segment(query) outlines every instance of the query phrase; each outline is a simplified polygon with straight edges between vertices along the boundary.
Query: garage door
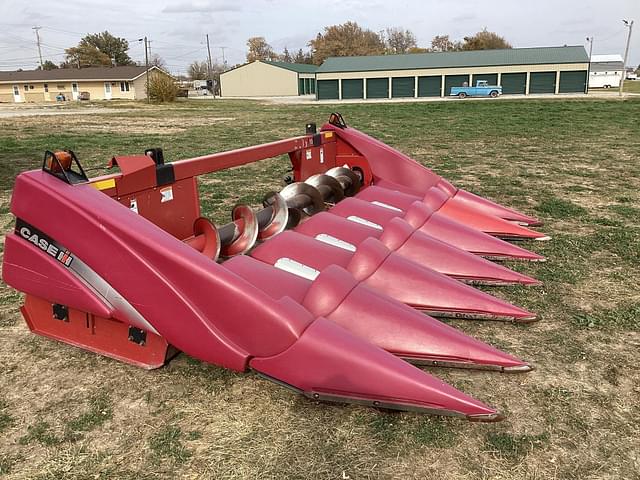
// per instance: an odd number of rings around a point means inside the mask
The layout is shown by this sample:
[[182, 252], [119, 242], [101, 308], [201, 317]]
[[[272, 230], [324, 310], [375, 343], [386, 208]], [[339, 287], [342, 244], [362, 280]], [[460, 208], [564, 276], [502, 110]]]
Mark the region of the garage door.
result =
[[487, 81], [489, 85], [497, 85], [498, 83], [498, 74], [496, 73], [494, 74], [475, 74], [473, 75], [473, 79], [472, 81], [474, 86], [476, 85], [477, 81]]
[[560, 73], [559, 93], [583, 93], [586, 91], [587, 75], [587, 71], [581, 70], [583, 71], [564, 71]]
[[392, 97], [396, 98], [409, 97], [414, 97], [415, 85], [415, 77], [399, 77], [395, 78], [392, 78]]
[[359, 99], [364, 97], [363, 79], [342, 79], [342, 99]]
[[450, 94], [452, 86], [453, 87], [463, 86], [465, 82], [469, 83], [469, 75], [446, 75], [445, 78], [445, 96]]
[[441, 96], [441, 76], [424, 76], [418, 78], [418, 97], [437, 97]]
[[337, 99], [339, 98], [339, 94], [338, 79], [334, 80], [317, 80], [317, 95], [319, 100]]
[[556, 72], [530, 72], [530, 80], [529, 93], [533, 94], [536, 93], [555, 93]]
[[526, 81], [527, 73], [503, 73], [501, 76], [501, 84], [503, 88], [503, 94], [526, 94]]
[[388, 78], [377, 78], [375, 79], [367, 79], [367, 98], [388, 98], [389, 92], [389, 85]]
[[304, 83], [304, 79], [300, 78], [298, 80], [299, 83], [298, 88], [298, 95], [304, 95], [305, 93], [304, 89], [305, 87]]

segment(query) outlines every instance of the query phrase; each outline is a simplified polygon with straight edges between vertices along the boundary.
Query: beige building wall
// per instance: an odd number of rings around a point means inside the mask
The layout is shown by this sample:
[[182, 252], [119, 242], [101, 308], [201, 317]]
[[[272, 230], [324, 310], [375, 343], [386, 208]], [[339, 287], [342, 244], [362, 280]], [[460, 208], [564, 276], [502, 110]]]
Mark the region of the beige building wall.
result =
[[147, 75], [143, 74], [132, 82], [132, 90], [134, 94], [134, 98], [139, 100], [147, 98], [146, 91], [146, 76]]
[[[144, 74], [140, 80], [132, 81], [108, 80], [87, 80], [75, 82], [67, 80], [29, 82], [15, 83], [19, 88], [22, 102], [41, 102], [56, 101], [56, 96], [61, 93], [64, 94], [67, 100], [73, 100], [72, 86], [73, 82], [78, 84], [78, 95], [82, 92], [89, 92], [90, 96], [90, 100], [105, 100], [105, 83], [109, 83], [111, 87], [111, 99], [132, 99], [141, 98], [140, 96], [136, 96], [136, 85], [141, 81], [142, 98], [145, 98], [144, 79]], [[2, 83], [0, 86], [0, 102], [14, 102], [13, 87], [14, 83]], [[126, 91], [126, 86], [122, 92], [121, 85], [122, 81], [129, 84], [129, 91]], [[45, 91], [45, 85], [47, 86], [48, 92]], [[25, 85], [29, 88], [25, 91]]]
[[220, 74], [222, 97], [249, 97], [272, 96], [298, 96], [298, 75], [296, 72], [257, 61]]

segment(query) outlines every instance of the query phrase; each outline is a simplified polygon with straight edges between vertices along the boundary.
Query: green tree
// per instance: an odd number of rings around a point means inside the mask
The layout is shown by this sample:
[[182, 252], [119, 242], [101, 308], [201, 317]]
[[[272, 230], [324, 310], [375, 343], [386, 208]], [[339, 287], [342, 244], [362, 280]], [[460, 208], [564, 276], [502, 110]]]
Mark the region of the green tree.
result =
[[99, 33], [85, 35], [80, 41], [77, 46], [65, 50], [66, 56], [65, 66], [77, 67], [101, 65], [133, 65], [135, 64], [127, 53], [129, 48], [128, 42], [123, 38], [115, 37], [107, 31]]
[[387, 28], [386, 31], [385, 40], [387, 53], [392, 54], [403, 54], [408, 53], [410, 49], [417, 48], [417, 42], [414, 34], [409, 29], [393, 28]]
[[293, 60], [294, 63], [305, 64], [313, 64], [313, 57], [312, 53], [308, 51], [304, 53], [303, 49], [299, 49], [297, 53], [294, 55]]
[[462, 50], [478, 50], [501, 49], [509, 49], [513, 47], [506, 41], [504, 37], [498, 35], [497, 33], [488, 31], [486, 28], [469, 37], [464, 37], [464, 41], [462, 45]]
[[370, 30], [361, 28], [356, 22], [347, 22], [343, 24], [325, 27], [324, 33], [318, 33], [315, 39], [310, 41], [308, 45], [312, 48], [313, 63], [320, 65], [327, 57], [334, 56], [380, 55], [385, 53], [385, 44], [378, 34]]
[[56, 64], [50, 60], [45, 60], [43, 63], [43, 65], [38, 67], [38, 70], [50, 70], [57, 69], [59, 68], [57, 64]]

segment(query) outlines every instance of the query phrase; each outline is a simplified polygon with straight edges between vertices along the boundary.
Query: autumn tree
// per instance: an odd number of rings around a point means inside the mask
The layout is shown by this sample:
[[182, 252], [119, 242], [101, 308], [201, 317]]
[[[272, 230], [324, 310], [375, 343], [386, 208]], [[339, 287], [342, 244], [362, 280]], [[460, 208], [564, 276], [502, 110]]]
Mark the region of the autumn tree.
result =
[[464, 42], [462, 45], [462, 50], [479, 50], [502, 49], [509, 49], [513, 47], [505, 39], [505, 38], [493, 32], [487, 31], [486, 28], [472, 36], [464, 37]]
[[207, 79], [208, 73], [208, 63], [205, 61], [195, 61], [190, 64], [187, 71], [188, 77], [192, 80], [203, 80]]
[[395, 28], [387, 28], [385, 36], [386, 50], [388, 54], [403, 54], [408, 53], [410, 49], [417, 48], [417, 43], [414, 33], [407, 29]]
[[80, 67], [84, 66], [107, 65], [134, 65], [134, 63], [128, 54], [129, 45], [126, 39], [113, 36], [107, 31], [99, 33], [85, 35], [80, 41], [77, 46], [65, 50], [66, 58], [65, 66]]
[[370, 30], [361, 28], [356, 22], [347, 22], [343, 24], [325, 27], [324, 33], [318, 33], [315, 39], [309, 42], [313, 55], [313, 63], [320, 64], [328, 57], [333, 56], [379, 55], [385, 53], [385, 44], [378, 34]]
[[449, 35], [436, 35], [431, 42], [431, 46], [430, 51], [435, 52], [440, 52], [457, 51], [462, 49], [462, 46], [461, 42], [455, 41], [450, 40]]
[[412, 54], [422, 53], [426, 53], [429, 52], [429, 49], [421, 47], [412, 47], [408, 49], [407, 53]]
[[247, 40], [247, 45], [248, 51], [246, 57], [247, 62], [252, 62], [258, 60], [278, 60], [278, 56], [270, 45], [266, 41], [264, 37], [252, 37]]

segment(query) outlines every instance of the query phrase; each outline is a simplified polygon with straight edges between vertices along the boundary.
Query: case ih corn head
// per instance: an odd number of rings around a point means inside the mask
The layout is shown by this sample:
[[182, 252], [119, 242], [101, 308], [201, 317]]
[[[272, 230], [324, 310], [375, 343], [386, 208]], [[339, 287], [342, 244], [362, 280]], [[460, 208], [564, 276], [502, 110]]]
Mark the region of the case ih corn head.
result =
[[[478, 421], [499, 421], [497, 411], [436, 379], [412, 364], [522, 372], [532, 369], [528, 363], [472, 338], [432, 317], [453, 317], [530, 322], [536, 315], [476, 289], [469, 284], [535, 285], [539, 282], [491, 261], [496, 259], [543, 260], [540, 256], [505, 241], [548, 238], [527, 228], [541, 222], [458, 188], [401, 153], [346, 125], [338, 113], [318, 132], [310, 123], [304, 136], [165, 164], [161, 149], [150, 149], [143, 155], [113, 157], [109, 166], [120, 168], [118, 173], [89, 179], [72, 151], [46, 152], [42, 170], [21, 173], [16, 180], [11, 209], [16, 218], [16, 230], [6, 237], [3, 267], [4, 281], [26, 295], [22, 313], [32, 332], [149, 369], [160, 367], [179, 351], [206, 362], [239, 371], [251, 370], [313, 399], [459, 416]], [[259, 212], [240, 204], [233, 209], [231, 223], [218, 227], [200, 215], [197, 176], [253, 162], [288, 153], [294, 174], [281, 193], [268, 193]]]

